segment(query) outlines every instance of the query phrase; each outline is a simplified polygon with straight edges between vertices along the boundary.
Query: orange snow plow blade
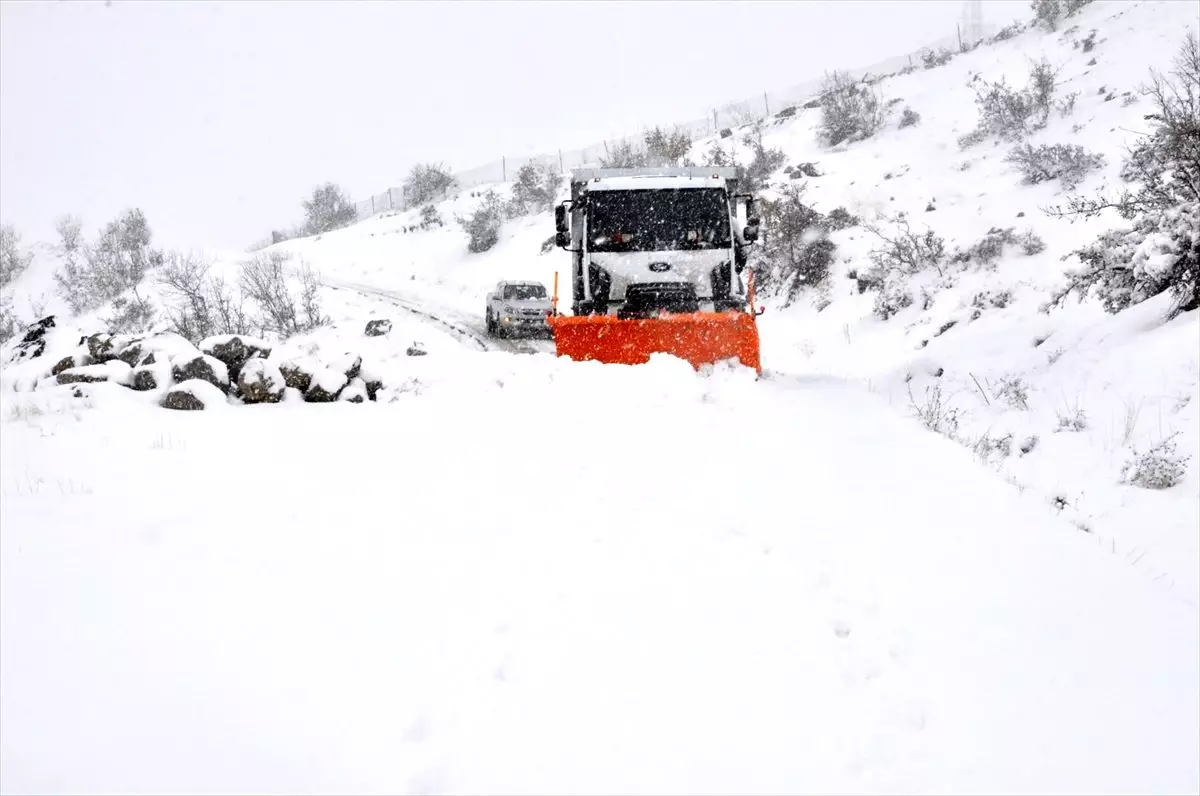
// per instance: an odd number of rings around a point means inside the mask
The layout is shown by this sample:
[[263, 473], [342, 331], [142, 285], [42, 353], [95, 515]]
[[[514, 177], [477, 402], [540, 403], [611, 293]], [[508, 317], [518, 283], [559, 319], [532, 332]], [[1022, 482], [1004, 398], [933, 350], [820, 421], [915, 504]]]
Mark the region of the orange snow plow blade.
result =
[[557, 353], [575, 360], [623, 364], [642, 364], [648, 362], [652, 353], [665, 353], [687, 360], [695, 367], [733, 358], [761, 373], [758, 332], [755, 317], [747, 312], [728, 311], [719, 313], [705, 312], [663, 315], [650, 319], [622, 319], [612, 316], [551, 316], [548, 320], [554, 336]]

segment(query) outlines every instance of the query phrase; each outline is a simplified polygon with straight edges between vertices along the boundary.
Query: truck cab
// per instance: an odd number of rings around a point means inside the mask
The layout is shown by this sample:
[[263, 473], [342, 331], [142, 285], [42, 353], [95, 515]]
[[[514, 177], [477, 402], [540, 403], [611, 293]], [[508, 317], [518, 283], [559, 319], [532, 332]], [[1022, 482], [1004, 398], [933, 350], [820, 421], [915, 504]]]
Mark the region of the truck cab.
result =
[[499, 281], [494, 290], [487, 294], [485, 312], [487, 333], [491, 336], [504, 337], [515, 335], [533, 335], [550, 337], [550, 329], [547, 320], [552, 308], [551, 300], [544, 285], [535, 281]]
[[747, 247], [758, 239], [758, 219], [754, 217], [753, 197], [737, 193], [736, 169], [687, 167], [683, 168], [581, 169], [571, 174], [571, 198], [556, 209], [556, 244], [572, 253], [572, 312], [576, 315], [616, 315], [621, 318], [652, 317], [658, 313], [747, 311], [748, 303], [747, 285], [743, 275], [747, 260]]

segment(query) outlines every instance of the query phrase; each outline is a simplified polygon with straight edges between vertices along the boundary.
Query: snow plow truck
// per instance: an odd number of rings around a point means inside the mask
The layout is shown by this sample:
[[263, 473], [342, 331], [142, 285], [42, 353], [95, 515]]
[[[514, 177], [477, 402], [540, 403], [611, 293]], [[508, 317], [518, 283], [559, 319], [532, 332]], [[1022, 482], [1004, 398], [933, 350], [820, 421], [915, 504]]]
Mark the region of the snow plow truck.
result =
[[583, 169], [571, 172], [571, 197], [556, 207], [556, 244], [571, 254], [571, 316], [558, 312], [558, 273], [555, 274], [553, 306], [549, 322], [558, 354], [574, 359], [627, 364], [645, 363], [653, 353], [667, 353], [689, 361], [695, 368], [733, 358], [761, 373], [758, 338], [752, 273], [747, 267], [747, 249], [759, 238], [759, 224], [752, 195], [737, 193], [737, 175], [733, 168], [685, 167], [679, 168]]

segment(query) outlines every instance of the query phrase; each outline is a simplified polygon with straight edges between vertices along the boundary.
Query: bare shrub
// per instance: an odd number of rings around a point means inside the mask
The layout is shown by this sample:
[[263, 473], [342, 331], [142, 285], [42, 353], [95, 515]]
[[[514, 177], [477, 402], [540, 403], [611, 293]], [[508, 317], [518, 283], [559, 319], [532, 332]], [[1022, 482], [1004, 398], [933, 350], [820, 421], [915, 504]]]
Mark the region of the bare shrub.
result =
[[959, 427], [960, 413], [958, 409], [952, 406], [943, 394], [940, 383], [926, 388], [924, 399], [919, 402], [913, 395], [910, 382], [908, 389], [911, 411], [928, 430], [955, 438]]
[[648, 166], [648, 160], [647, 153], [643, 150], [638, 148], [631, 142], [622, 140], [617, 142], [611, 148], [605, 142], [605, 156], [599, 160], [602, 168], [634, 168]]
[[1176, 454], [1174, 439], [1180, 432], [1175, 432], [1140, 454], [1134, 447], [1132, 457], [1123, 465], [1120, 476], [1120, 482], [1147, 489], [1165, 489], [1175, 486], [1181, 482], [1186, 472], [1186, 466], [1191, 457]]
[[958, 249], [950, 260], [955, 263], [973, 263], [989, 267], [993, 265], [1003, 256], [1005, 247], [1017, 244], [1017, 238], [1012, 227], [1006, 228], [992, 227], [984, 237], [966, 249]]
[[149, 271], [162, 264], [163, 256], [161, 252], [150, 247], [151, 231], [141, 210], [132, 208], [104, 227], [94, 244], [82, 244], [81, 224], [75, 219], [60, 219], [59, 230], [64, 265], [54, 276], [58, 291], [73, 313], [77, 314], [97, 308], [106, 303], [112, 303], [116, 314], [109, 320], [110, 328], [119, 332], [132, 331], [149, 324], [153, 317], [153, 308], [141, 295], [137, 287]]
[[944, 47], [935, 52], [931, 49], [927, 49], [923, 51], [921, 56], [924, 69], [932, 69], [947, 64], [953, 59], [954, 55], [953, 51]]
[[828, 145], [835, 146], [843, 142], [853, 142], [872, 137], [882, 126], [886, 117], [886, 109], [878, 92], [872, 86], [856, 83], [847, 72], [835, 71], [824, 78], [820, 89], [821, 119], [818, 129], [819, 138]]
[[750, 164], [743, 169], [739, 168], [739, 181], [745, 191], [752, 192], [758, 191], [766, 185], [769, 177], [786, 163], [786, 155], [779, 149], [766, 147], [763, 141], [763, 125], [760, 121], [753, 124], [745, 137], [745, 142], [750, 148], [752, 155]]
[[0, 226], [0, 287], [6, 286], [27, 269], [32, 259], [32, 253], [22, 252], [20, 248], [21, 236], [12, 225], [5, 224]]
[[945, 240], [928, 228], [924, 233], [913, 232], [907, 218], [902, 215], [892, 220], [897, 229], [893, 235], [885, 234], [876, 224], [868, 224], [864, 227], [881, 241], [882, 245], [872, 250], [869, 255], [876, 269], [884, 271], [895, 270], [907, 275], [911, 275], [932, 269], [937, 270], [939, 274], [943, 273], [942, 264], [945, 257]]
[[844, 207], [839, 206], [828, 213], [825, 218], [825, 226], [831, 231], [836, 231], [853, 227], [861, 224], [861, 219], [857, 216], [850, 214], [848, 210]]
[[410, 206], [423, 205], [446, 197], [447, 193], [458, 183], [444, 164], [423, 163], [414, 166], [404, 182], [403, 189], [406, 201]]
[[354, 205], [337, 185], [330, 181], [315, 188], [311, 196], [302, 202], [305, 215], [305, 232], [310, 235], [321, 234], [348, 226], [357, 220], [357, 211]]
[[194, 256], [171, 253], [158, 275], [158, 280], [168, 301], [165, 312], [171, 330], [194, 343], [198, 343], [205, 338], [221, 334], [249, 334], [253, 328], [251, 319], [245, 311], [243, 296], [234, 293], [222, 278], [209, 276], [210, 266]]
[[905, 107], [902, 112], [898, 127], [901, 129], [917, 125], [921, 119], [920, 114], [908, 107]]
[[1015, 146], [1005, 158], [1005, 162], [1012, 164], [1020, 171], [1026, 184], [1035, 184], [1058, 178], [1065, 188], [1073, 189], [1091, 172], [1102, 167], [1105, 162], [1103, 155], [1086, 151], [1082, 146], [1075, 144], [1058, 144], [1034, 146], [1026, 143]]
[[301, 262], [296, 274], [299, 285], [299, 297], [292, 292], [287, 271], [289, 256], [279, 252], [270, 252], [257, 255], [242, 266], [239, 282], [243, 295], [255, 304], [259, 311], [258, 325], [282, 337], [309, 331], [328, 323], [328, 318], [321, 314], [318, 298], [320, 280], [307, 264]]
[[1056, 30], [1064, 11], [1060, 0], [1032, 0], [1031, 7], [1034, 12], [1034, 23], [1052, 32]]
[[440, 227], [444, 226], [443, 220], [435, 205], [431, 204], [427, 204], [421, 207], [420, 216], [420, 229], [427, 230], [435, 227]]
[[1058, 425], [1055, 433], [1068, 432], [1080, 432], [1088, 429], [1088, 419], [1085, 411], [1081, 408], [1077, 406], [1062, 412], [1057, 412]]
[[1016, 21], [1002, 28], [991, 38], [991, 43], [996, 43], [1013, 38], [1023, 32], [1026, 27], [1021, 23]]
[[1044, 251], [1046, 247], [1045, 241], [1031, 229], [1028, 229], [1018, 237], [1018, 242], [1026, 256], [1033, 256]]
[[468, 252], [479, 253], [490, 250], [498, 241], [505, 214], [504, 203], [494, 191], [490, 190], [484, 194], [481, 202], [473, 212], [465, 218], [460, 217], [456, 219], [468, 234]]
[[669, 132], [657, 127], [644, 134], [648, 165], [655, 166], [678, 166], [689, 153], [692, 143], [691, 137], [683, 130], [677, 128]]
[[512, 191], [513, 201], [518, 215], [552, 210], [557, 193], [559, 178], [555, 172], [541, 165], [534, 163], [528, 163], [519, 169], [514, 182]]
[[803, 288], [816, 286], [827, 280], [836, 247], [829, 238], [824, 216], [804, 203], [805, 185], [789, 184], [781, 190], [779, 200], [763, 200], [763, 220], [766, 232], [761, 253], [771, 266], [763, 274], [763, 288], [776, 287], [786, 291], [786, 305], [795, 300]]
[[1023, 410], [1029, 410], [1028, 395], [1029, 385], [1017, 374], [1008, 374], [999, 378], [999, 383], [992, 390], [994, 399], [1003, 401], [1011, 407]]
[[993, 135], [1005, 140], [1021, 140], [1031, 133], [1044, 127], [1054, 106], [1053, 98], [1057, 85], [1057, 72], [1045, 59], [1032, 65], [1027, 86], [1022, 89], [1013, 89], [1003, 80], [991, 83], [984, 82], [976, 88], [975, 102], [979, 112], [979, 121], [975, 130], [959, 139], [960, 148], [972, 146]]

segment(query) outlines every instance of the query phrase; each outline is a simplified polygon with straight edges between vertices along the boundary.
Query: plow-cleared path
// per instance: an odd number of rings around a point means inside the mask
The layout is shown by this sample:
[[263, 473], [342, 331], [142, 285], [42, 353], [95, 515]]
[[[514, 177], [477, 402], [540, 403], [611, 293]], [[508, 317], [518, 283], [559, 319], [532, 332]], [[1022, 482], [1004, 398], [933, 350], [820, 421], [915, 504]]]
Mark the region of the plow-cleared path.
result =
[[6, 406], [0, 444], [0, 789], [13, 793], [420, 792], [424, 793], [1185, 792], [1200, 788], [1200, 626], [1196, 611], [973, 462], [968, 451], [905, 420], [865, 391], [836, 381], [722, 370], [704, 375], [673, 359], [635, 368], [479, 353], [474, 369], [451, 365], [422, 392], [385, 405], [286, 405], [179, 414], [131, 405], [122, 389], [96, 390], [96, 408]]

